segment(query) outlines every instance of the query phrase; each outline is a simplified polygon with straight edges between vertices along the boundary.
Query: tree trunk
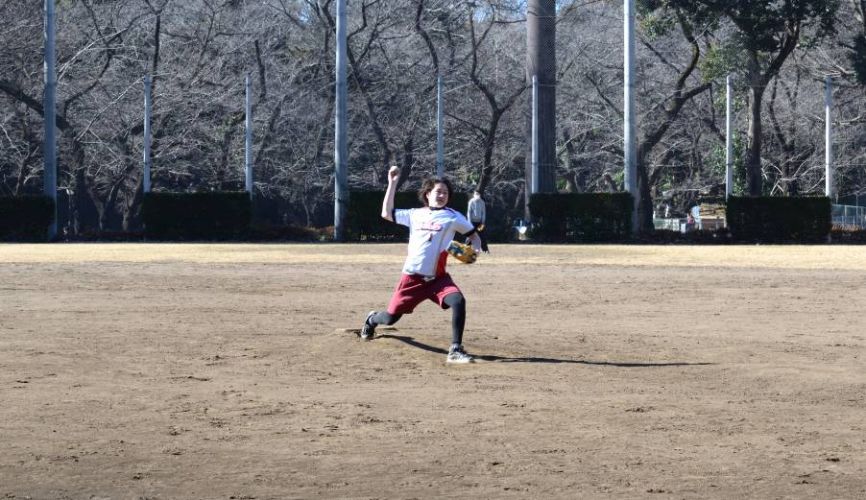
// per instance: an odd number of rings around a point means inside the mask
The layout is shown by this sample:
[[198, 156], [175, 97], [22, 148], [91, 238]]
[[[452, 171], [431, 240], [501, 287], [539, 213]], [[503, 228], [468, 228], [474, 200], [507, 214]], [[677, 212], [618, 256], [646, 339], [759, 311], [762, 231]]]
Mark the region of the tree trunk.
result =
[[748, 144], [745, 159], [747, 190], [750, 196], [761, 196], [763, 189], [762, 180], [761, 154], [762, 142], [761, 108], [764, 89], [763, 85], [753, 85], [751, 87], [751, 96], [749, 121], [748, 130]]
[[653, 199], [651, 193], [651, 185], [649, 180], [648, 169], [646, 162], [646, 154], [639, 156], [638, 162], [639, 168], [637, 168], [638, 186], [639, 196], [637, 209], [638, 227], [639, 232], [650, 232], [654, 230], [654, 226], [652, 214], [653, 212]]
[[122, 229], [124, 232], [137, 231], [142, 229], [141, 213], [141, 209], [143, 201], [143, 175], [140, 175], [133, 191], [133, 195], [123, 206], [124, 209], [122, 221]]

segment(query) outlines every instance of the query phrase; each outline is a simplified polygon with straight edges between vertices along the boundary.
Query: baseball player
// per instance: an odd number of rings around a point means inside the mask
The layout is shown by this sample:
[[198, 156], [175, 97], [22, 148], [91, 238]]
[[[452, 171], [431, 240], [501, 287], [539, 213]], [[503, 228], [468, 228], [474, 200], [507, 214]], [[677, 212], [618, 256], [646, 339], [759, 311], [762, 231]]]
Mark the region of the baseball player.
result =
[[394, 201], [400, 169], [393, 165], [388, 172], [388, 186], [383, 202], [381, 215], [384, 219], [409, 227], [410, 237], [407, 256], [402, 271], [402, 276], [385, 311], [370, 311], [359, 334], [362, 340], [372, 340], [377, 325], [393, 325], [404, 315], [412, 313], [416, 306], [427, 299], [434, 301], [443, 309], [452, 309], [452, 342], [446, 359], [447, 363], [472, 363], [474, 359], [464, 351], [462, 343], [466, 312], [466, 301], [460, 290], [446, 271], [447, 250], [455, 234], [459, 233], [470, 238], [473, 249], [479, 252], [481, 242], [472, 224], [460, 213], [447, 207], [452, 188], [450, 182], [443, 178], [426, 179], [417, 195], [425, 207], [414, 209], [394, 209]]

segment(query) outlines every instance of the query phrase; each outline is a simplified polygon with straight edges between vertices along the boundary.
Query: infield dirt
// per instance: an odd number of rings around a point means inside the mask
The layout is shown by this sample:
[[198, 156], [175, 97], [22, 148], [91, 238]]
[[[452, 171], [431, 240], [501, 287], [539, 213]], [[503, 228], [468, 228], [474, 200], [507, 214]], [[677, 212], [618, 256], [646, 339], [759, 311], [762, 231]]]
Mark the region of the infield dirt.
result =
[[0, 498], [71, 499], [282, 498], [866, 498], [866, 247], [814, 246], [653, 247], [649, 246], [495, 246], [472, 267], [451, 262], [449, 269], [468, 299], [465, 345], [481, 362], [463, 367], [443, 363], [450, 336], [450, 314], [427, 302], [370, 343], [359, 342], [353, 333], [369, 310], [384, 307], [399, 276], [405, 245], [56, 245], [0, 245]]

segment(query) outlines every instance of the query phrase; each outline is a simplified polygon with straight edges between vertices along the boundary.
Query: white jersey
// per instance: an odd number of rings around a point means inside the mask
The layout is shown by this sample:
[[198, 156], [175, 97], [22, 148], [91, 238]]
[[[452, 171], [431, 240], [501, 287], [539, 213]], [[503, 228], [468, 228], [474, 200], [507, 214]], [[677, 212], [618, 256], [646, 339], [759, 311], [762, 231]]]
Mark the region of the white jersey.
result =
[[416, 274], [430, 277], [444, 275], [448, 247], [456, 233], [468, 234], [474, 231], [474, 226], [460, 213], [447, 207], [439, 209], [423, 208], [394, 210], [394, 222], [409, 227], [410, 231], [410, 237], [408, 247], [408, 254], [403, 267], [403, 274]]

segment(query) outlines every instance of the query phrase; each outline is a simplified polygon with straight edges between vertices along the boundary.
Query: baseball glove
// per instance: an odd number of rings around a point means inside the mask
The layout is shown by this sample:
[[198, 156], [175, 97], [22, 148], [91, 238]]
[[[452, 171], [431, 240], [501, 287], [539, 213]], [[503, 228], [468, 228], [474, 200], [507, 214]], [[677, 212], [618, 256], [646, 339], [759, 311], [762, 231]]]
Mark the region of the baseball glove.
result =
[[477, 254], [471, 245], [462, 243], [452, 240], [447, 250], [452, 256], [464, 263], [471, 264], [477, 260]]

